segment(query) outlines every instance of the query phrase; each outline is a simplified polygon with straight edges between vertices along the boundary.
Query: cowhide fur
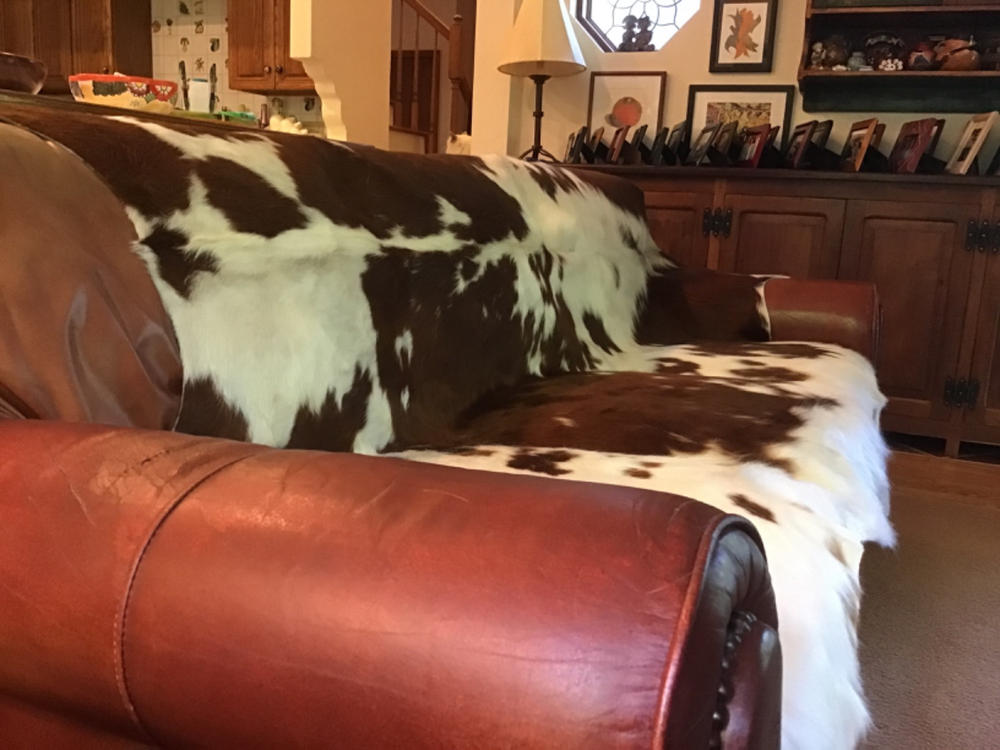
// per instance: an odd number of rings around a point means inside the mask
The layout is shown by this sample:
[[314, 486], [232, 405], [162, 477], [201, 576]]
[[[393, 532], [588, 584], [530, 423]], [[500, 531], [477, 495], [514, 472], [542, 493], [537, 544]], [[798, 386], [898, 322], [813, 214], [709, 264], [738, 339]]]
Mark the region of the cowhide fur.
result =
[[892, 544], [883, 442], [877, 427], [883, 399], [870, 366], [861, 356], [829, 344], [769, 342], [763, 279], [683, 271], [659, 253], [646, 225], [641, 193], [624, 182], [496, 157], [414, 157], [304, 137], [221, 130], [206, 132], [164, 122], [47, 112], [41, 107], [4, 106], [0, 114], [65, 144], [96, 168], [122, 200], [139, 236], [135, 251], [145, 260], [176, 328], [185, 368], [184, 400], [178, 430], [281, 446], [378, 453], [452, 466], [635, 486], [686, 495], [751, 519], [764, 539], [777, 598], [784, 667], [782, 746], [787, 750], [851, 749], [869, 725], [857, 660], [858, 568], [864, 541]]

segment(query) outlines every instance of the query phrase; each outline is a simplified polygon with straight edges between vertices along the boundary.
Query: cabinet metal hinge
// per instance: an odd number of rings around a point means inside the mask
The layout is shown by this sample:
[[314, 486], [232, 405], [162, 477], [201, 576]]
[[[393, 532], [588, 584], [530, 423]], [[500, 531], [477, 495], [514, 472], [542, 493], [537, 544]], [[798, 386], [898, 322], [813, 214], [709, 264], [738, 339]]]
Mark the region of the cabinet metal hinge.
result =
[[723, 214], [720, 208], [720, 219], [722, 223], [721, 230], [723, 237], [727, 238], [731, 236], [733, 221], [733, 217], [734, 213], [732, 208], [726, 210]]
[[702, 230], [704, 237], [711, 235], [717, 237], [721, 236], [727, 238], [731, 236], [734, 214], [733, 209], [725, 209], [717, 208], [715, 209], [705, 209], [703, 213]]
[[990, 250], [992, 254], [1000, 254], [1000, 222], [998, 222], [993, 226], [992, 233], [992, 238], [990, 242]]
[[712, 233], [714, 225], [714, 215], [711, 208], [705, 208], [703, 213], [702, 230], [704, 236], [707, 237]]
[[980, 390], [980, 384], [978, 380], [962, 378], [958, 379], [950, 377], [945, 379], [944, 396], [944, 403], [947, 408], [975, 409]]
[[[975, 220], [968, 220], [965, 244], [965, 250], [970, 252], [977, 251], [984, 253], [991, 249], [997, 243], [996, 234], [993, 225], [986, 221], [980, 223]], [[996, 252], [1000, 252], [999, 248]]]

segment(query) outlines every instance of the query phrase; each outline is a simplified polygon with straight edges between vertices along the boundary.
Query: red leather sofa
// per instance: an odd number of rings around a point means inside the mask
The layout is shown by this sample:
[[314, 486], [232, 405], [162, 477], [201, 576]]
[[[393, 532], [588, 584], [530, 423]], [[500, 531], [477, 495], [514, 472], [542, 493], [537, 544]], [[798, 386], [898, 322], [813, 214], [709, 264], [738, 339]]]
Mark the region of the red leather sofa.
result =
[[[608, 486], [472, 472], [370, 457], [282, 450], [171, 433], [180, 403], [181, 364], [169, 320], [141, 263], [128, 249], [135, 234], [121, 206], [96, 175], [70, 152], [21, 128], [0, 122], [0, 592], [0, 745], [6, 748], [105, 748], [128, 747], [776, 748], [779, 742], [781, 665], [774, 603], [760, 541], [749, 522], [685, 498]], [[771, 282], [767, 294], [775, 337], [820, 339], [874, 352], [878, 313], [872, 289], [863, 285]]]

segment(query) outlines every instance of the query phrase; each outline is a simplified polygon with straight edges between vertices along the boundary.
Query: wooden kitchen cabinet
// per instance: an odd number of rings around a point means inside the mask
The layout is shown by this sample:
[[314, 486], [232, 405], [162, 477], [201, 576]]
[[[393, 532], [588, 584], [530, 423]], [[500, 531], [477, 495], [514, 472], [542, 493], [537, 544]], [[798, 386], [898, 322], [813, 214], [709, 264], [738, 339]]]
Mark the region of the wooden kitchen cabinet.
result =
[[982, 268], [982, 283], [970, 379], [971, 396], [967, 413], [964, 420], [967, 439], [971, 441], [1000, 444], [1000, 208], [992, 216], [993, 222], [987, 225], [991, 229], [992, 237], [983, 247], [978, 265]]
[[41, 60], [49, 70], [42, 93], [67, 93], [69, 89], [67, 77], [75, 73], [103, 73], [120, 72], [133, 75], [152, 76], [151, 25], [151, 8], [148, 2], [127, 2], [123, 0], [3, 0], [0, 4], [0, 49]]
[[726, 226], [720, 248], [719, 270], [743, 273], [786, 275], [799, 278], [835, 278], [838, 268], [845, 213], [845, 200], [737, 194], [726, 193], [724, 205]]
[[279, 92], [313, 93], [314, 85], [301, 63], [289, 57], [290, 31], [289, 23], [290, 0], [228, 0], [229, 70], [229, 87], [233, 89], [265, 94]]
[[979, 205], [886, 201], [852, 201], [847, 216], [840, 279], [873, 281], [878, 289], [883, 313], [879, 358], [876, 364], [881, 389], [890, 397], [885, 426], [907, 432], [914, 427], [947, 438], [953, 414], [943, 397], [947, 379], [956, 377], [967, 312], [974, 255], [964, 249], [968, 221], [978, 219]]

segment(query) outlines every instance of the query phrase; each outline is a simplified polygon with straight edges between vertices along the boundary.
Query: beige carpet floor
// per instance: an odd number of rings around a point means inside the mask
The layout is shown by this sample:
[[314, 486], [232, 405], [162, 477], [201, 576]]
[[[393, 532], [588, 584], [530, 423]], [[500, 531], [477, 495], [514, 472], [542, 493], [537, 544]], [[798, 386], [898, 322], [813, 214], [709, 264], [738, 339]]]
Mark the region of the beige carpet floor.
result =
[[900, 540], [895, 552], [869, 546], [862, 565], [862, 582], [865, 592], [860, 628], [862, 670], [876, 726], [864, 748], [892, 750], [987, 750], [1000, 748], [1000, 466], [898, 453], [893, 459], [893, 518]]

